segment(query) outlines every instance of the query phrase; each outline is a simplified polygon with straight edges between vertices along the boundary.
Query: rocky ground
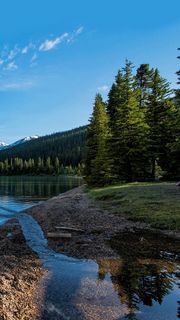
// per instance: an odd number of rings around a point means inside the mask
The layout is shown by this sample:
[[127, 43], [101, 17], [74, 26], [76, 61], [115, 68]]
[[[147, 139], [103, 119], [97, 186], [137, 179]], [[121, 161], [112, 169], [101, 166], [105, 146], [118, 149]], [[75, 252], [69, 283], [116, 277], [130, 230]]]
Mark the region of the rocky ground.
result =
[[[129, 231], [134, 232], [138, 230], [147, 230], [151, 228], [143, 223], [130, 221], [125, 218], [110, 214], [98, 207], [96, 203], [89, 199], [84, 186], [69, 191], [65, 193], [26, 210], [26, 212], [34, 217], [40, 224], [48, 240], [48, 246], [58, 252], [63, 252], [68, 255], [85, 259], [97, 259], [109, 257], [114, 258], [119, 254], [110, 247], [109, 242], [111, 238], [119, 233], [127, 235]], [[15, 219], [0, 227], [0, 257], [1, 261], [0, 266], [0, 320], [36, 320], [40, 319], [41, 307], [43, 300], [43, 292], [38, 288], [43, 286], [38, 283], [46, 271], [41, 268], [41, 263], [35, 253], [33, 253], [26, 243], [20, 227]], [[59, 233], [71, 233], [71, 238], [52, 238], [48, 237], [48, 233]], [[82, 229], [78, 231], [68, 230], [68, 228]], [[57, 228], [66, 226], [67, 230]], [[141, 243], [142, 239], [137, 240]]]
[[38, 258], [30, 249], [26, 244], [26, 243], [20, 228], [16, 220], [8, 222], [6, 225], [0, 227], [0, 320], [34, 320], [39, 319], [40, 310], [39, 306], [42, 304], [38, 300], [38, 294], [34, 297], [38, 287], [40, 277], [44, 272], [41, 268], [40, 262]]
[[[62, 195], [53, 198], [37, 206], [30, 208], [26, 212], [30, 214], [38, 221], [47, 237], [49, 232], [57, 233], [58, 232], [71, 233], [72, 237], [70, 239], [56, 238], [49, 238], [48, 243], [50, 247], [59, 252], [63, 252], [68, 255], [80, 258], [94, 259], [102, 257], [115, 257], [117, 254], [112, 250], [108, 244], [108, 240], [119, 232], [130, 231], [134, 231], [137, 229], [148, 229], [149, 227], [143, 223], [130, 221], [122, 217], [110, 214], [97, 207], [97, 205], [88, 197], [84, 186], [69, 191]], [[80, 229], [84, 230], [81, 232], [60, 230], [58, 227], [67, 227]]]

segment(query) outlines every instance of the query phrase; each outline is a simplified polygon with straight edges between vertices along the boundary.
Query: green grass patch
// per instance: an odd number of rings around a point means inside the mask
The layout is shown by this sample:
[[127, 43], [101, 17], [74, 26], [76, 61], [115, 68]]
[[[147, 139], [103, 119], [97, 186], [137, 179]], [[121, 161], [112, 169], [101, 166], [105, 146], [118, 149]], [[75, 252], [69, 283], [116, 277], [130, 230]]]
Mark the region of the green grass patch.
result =
[[130, 219], [135, 220], [143, 221], [151, 224], [151, 226], [156, 228], [173, 230], [180, 231], [180, 188], [174, 183], [162, 182], [164, 183], [132, 183], [110, 186], [102, 188], [94, 188], [89, 190], [89, 195], [96, 200], [105, 209], [112, 213], [120, 215], [125, 216]]

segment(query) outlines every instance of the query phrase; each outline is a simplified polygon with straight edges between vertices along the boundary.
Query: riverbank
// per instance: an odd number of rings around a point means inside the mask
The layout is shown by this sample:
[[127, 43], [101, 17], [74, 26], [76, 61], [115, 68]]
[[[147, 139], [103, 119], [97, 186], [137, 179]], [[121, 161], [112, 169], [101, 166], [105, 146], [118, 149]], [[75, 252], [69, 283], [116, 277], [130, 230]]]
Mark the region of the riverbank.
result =
[[[63, 252], [68, 255], [80, 258], [92, 259], [110, 257], [116, 257], [117, 253], [109, 246], [108, 241], [119, 232], [133, 232], [138, 229], [139, 230], [150, 229], [146, 223], [130, 221], [123, 217], [116, 216], [98, 207], [96, 202], [95, 202], [87, 195], [85, 186], [81, 186], [81, 187], [73, 189], [65, 193], [26, 210], [26, 212], [34, 217], [41, 226], [48, 240], [48, 245], [54, 250], [58, 252]], [[55, 237], [53, 238], [47, 237], [49, 233], [56, 233], [61, 232], [66, 233], [71, 233], [71, 238], [59, 238]], [[65, 232], [62, 227], [67, 228]], [[71, 230], [71, 228], [78, 229], [76, 230]]]
[[45, 272], [41, 267], [41, 263], [36, 254], [32, 252], [26, 243], [20, 227], [15, 219], [0, 227], [0, 299], [0, 320], [26, 320], [39, 319], [40, 311], [38, 306], [39, 304], [36, 300], [35, 294], [39, 286], [39, 279]]
[[[116, 261], [125, 257], [125, 261], [134, 254], [134, 261], [138, 257], [147, 259], [157, 257], [157, 247], [162, 256], [162, 251], [166, 260], [169, 256], [167, 255], [172, 252], [170, 259], [177, 260], [179, 251], [179, 241], [175, 243], [171, 240], [158, 236], [159, 229], [155, 235], [151, 233], [152, 229], [151, 226], [143, 222], [129, 220], [123, 215], [116, 214], [106, 207], [107, 205], [106, 201], [117, 200], [117, 195], [122, 196], [116, 185], [116, 197], [114, 197], [114, 190], [109, 194], [109, 190], [101, 189], [87, 190], [85, 186], [81, 186], [59, 195], [26, 210], [27, 213], [33, 216], [41, 226], [48, 240], [48, 246], [58, 252], [64, 253], [67, 255], [84, 259], [94, 259], [99, 266], [106, 266], [112, 263], [116, 265]], [[0, 228], [0, 253], [1, 257], [0, 274], [0, 320], [33, 320], [41, 319], [41, 311], [37, 307], [44, 303], [38, 300], [41, 299], [47, 302], [43, 297], [43, 292], [39, 292], [39, 287], [41, 287], [40, 280], [45, 271], [41, 267], [40, 261], [27, 245], [23, 235], [21, 229], [16, 220], [12, 220]], [[71, 237], [64, 238], [60, 237], [48, 237], [54, 233], [70, 233]], [[60, 277], [59, 269], [61, 265], [60, 259], [60, 266], [58, 265], [56, 277]], [[173, 184], [172, 189], [178, 193], [179, 189]], [[116, 201], [111, 208], [118, 208]], [[93, 319], [102, 319], [95, 316]], [[171, 236], [178, 235], [173, 232]], [[142, 197], [141, 191], [138, 197]], [[148, 195], [144, 192], [144, 197]]]
[[[111, 208], [106, 205], [110, 198], [107, 194], [107, 190], [104, 192], [98, 190], [92, 191], [87, 193], [85, 186], [81, 186], [81, 187], [73, 189], [63, 194], [53, 198], [41, 204], [26, 210], [30, 214], [36, 219], [41, 226], [48, 240], [48, 245], [57, 252], [63, 252], [68, 255], [84, 259], [94, 259], [108, 257], [116, 257], [117, 253], [109, 246], [110, 239], [120, 233], [134, 232], [138, 230], [151, 230], [156, 232], [156, 230], [151, 228], [151, 225], [137, 219], [128, 219], [130, 216], [123, 214], [114, 214], [113, 209], [118, 208], [123, 202], [118, 202], [118, 207], [113, 197], [114, 202], [110, 202]], [[48, 234], [54, 233], [55, 235], [59, 232], [71, 233], [71, 238], [49, 237], [48, 239]], [[169, 236], [180, 239], [180, 233], [172, 230], [164, 230], [163, 233]], [[173, 184], [174, 191], [179, 194], [179, 189]], [[71, 228], [83, 230], [81, 231], [72, 231]], [[96, 196], [101, 194], [101, 200]], [[176, 215], [179, 220], [179, 214], [177, 211]], [[151, 194], [152, 188], [148, 196], [154, 196]], [[162, 200], [160, 197], [159, 202], [159, 206]], [[65, 232], [62, 227], [67, 228]], [[157, 232], [162, 233], [159, 229]], [[93, 191], [96, 195], [94, 197]], [[143, 191], [145, 197], [145, 191]], [[140, 192], [140, 198], [142, 195]]]

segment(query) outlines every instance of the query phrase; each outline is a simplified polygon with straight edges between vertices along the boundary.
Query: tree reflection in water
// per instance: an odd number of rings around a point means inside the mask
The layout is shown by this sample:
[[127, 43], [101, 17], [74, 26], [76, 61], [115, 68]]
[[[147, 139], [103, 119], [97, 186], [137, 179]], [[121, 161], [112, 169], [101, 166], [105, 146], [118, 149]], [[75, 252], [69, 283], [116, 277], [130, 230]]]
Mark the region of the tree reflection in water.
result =
[[[111, 245], [116, 248], [122, 259], [116, 259], [102, 260], [98, 261], [99, 269], [98, 277], [99, 281], [103, 281], [107, 273], [109, 273], [111, 278], [112, 283], [120, 299], [121, 303], [126, 305], [130, 312], [124, 319], [134, 320], [137, 319], [140, 304], [151, 307], [153, 307], [155, 303], [162, 304], [164, 299], [173, 289], [179, 279], [179, 275], [177, 270], [178, 266], [178, 258], [177, 253], [179, 249], [179, 243], [175, 241], [166, 238], [160, 239], [156, 235], [153, 240], [149, 238], [155, 236], [151, 234], [143, 235], [144, 242], [143, 245], [139, 239], [142, 239], [142, 235], [138, 234], [132, 234], [132, 239], [124, 241], [124, 236], [115, 238]], [[170, 248], [171, 250], [170, 260], [163, 256], [163, 252], [167, 254], [167, 253]], [[180, 302], [178, 301], [177, 317], [180, 318]], [[172, 253], [172, 249], [174, 249], [174, 253]]]

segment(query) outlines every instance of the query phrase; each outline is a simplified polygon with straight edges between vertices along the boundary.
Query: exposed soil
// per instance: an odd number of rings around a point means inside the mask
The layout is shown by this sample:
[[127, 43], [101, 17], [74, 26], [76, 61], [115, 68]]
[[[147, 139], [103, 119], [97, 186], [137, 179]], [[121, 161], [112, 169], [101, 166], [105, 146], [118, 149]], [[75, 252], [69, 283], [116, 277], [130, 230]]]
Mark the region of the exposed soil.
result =
[[5, 225], [0, 227], [0, 320], [34, 320], [39, 319], [41, 302], [38, 299], [38, 294], [35, 298], [34, 294], [37, 290], [40, 277], [45, 271], [41, 268], [41, 264], [38, 258], [30, 249], [26, 244], [25, 240], [20, 227], [14, 219]]
[[[96, 203], [89, 199], [84, 186], [74, 189], [51, 199], [29, 209], [25, 211], [34, 217], [41, 226], [47, 238], [49, 232], [58, 232], [71, 233], [72, 237], [67, 240], [60, 238], [48, 238], [48, 246], [58, 252], [63, 252], [67, 255], [75, 257], [89, 259], [112, 258], [119, 257], [119, 253], [116, 249], [116, 245], [110, 245], [110, 240], [119, 234], [123, 235], [123, 246], [126, 237], [138, 230], [145, 232], [152, 229], [144, 223], [130, 221], [125, 218], [110, 214], [98, 207]], [[12, 220], [0, 228], [0, 257], [1, 261], [0, 266], [0, 320], [36, 320], [41, 319], [41, 310], [40, 308], [43, 303], [43, 292], [39, 292], [39, 281], [41, 277], [46, 271], [41, 268], [41, 263], [36, 254], [32, 252], [26, 243], [20, 227], [16, 220]], [[65, 227], [69, 228], [82, 229], [83, 231], [72, 231], [58, 229], [57, 227]], [[143, 241], [143, 237], [141, 235], [137, 241], [137, 245]]]
[[110, 214], [107, 212], [97, 207], [97, 202], [96, 204], [90, 199], [88, 197], [85, 191], [85, 187], [81, 186], [49, 200], [41, 204], [26, 210], [27, 213], [32, 215], [38, 222], [41, 226], [47, 238], [49, 232], [57, 232], [59, 231], [57, 227], [72, 227], [82, 229], [84, 232], [68, 231], [60, 231], [63, 232], [71, 232], [72, 236], [70, 239], [56, 238], [49, 238], [48, 243], [51, 248], [58, 252], [63, 252], [74, 257], [92, 259], [110, 257], [116, 257], [117, 253], [108, 245], [108, 240], [119, 232], [127, 232], [129, 231], [134, 232], [138, 229], [150, 229], [145, 223], [129, 221], [125, 218]]

